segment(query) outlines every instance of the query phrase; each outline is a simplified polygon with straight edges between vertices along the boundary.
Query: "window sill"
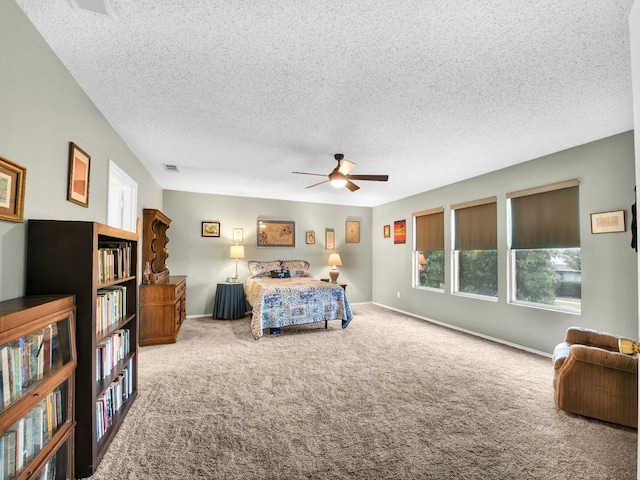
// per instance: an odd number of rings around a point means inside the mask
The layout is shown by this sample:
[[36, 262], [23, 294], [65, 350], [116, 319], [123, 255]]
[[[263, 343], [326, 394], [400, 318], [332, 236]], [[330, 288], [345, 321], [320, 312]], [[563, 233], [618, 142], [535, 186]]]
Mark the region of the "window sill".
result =
[[481, 300], [494, 302], [498, 302], [498, 298], [484, 295], [473, 294], [469, 293], [459, 292], [452, 292], [452, 295], [457, 296], [476, 299]]
[[417, 286], [413, 286], [414, 289], [420, 290], [433, 292], [438, 293], [444, 293], [445, 291], [446, 290], [432, 287]]
[[542, 310], [575, 315], [581, 315], [581, 309], [579, 310], [573, 308], [551, 305], [540, 304], [527, 302], [517, 301], [511, 301], [507, 302], [511, 305]]

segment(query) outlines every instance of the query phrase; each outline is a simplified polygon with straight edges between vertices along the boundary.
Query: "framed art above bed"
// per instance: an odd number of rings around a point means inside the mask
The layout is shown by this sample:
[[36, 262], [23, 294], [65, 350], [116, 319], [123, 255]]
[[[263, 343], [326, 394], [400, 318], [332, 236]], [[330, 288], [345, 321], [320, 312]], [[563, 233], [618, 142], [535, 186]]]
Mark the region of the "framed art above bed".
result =
[[257, 229], [258, 233], [257, 238], [257, 247], [295, 247], [295, 222], [291, 221], [265, 220], [257, 220]]

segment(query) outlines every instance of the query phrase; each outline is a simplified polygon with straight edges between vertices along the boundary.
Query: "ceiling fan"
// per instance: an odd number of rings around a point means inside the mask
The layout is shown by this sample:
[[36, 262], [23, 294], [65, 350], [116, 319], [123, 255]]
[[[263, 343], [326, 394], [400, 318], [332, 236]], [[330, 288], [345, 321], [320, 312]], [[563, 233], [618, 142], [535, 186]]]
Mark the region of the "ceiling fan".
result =
[[344, 155], [339, 153], [334, 155], [334, 157], [338, 164], [329, 175], [304, 172], [291, 172], [294, 174], [301, 174], [328, 177], [328, 179], [318, 183], [305, 187], [307, 189], [329, 182], [335, 187], [338, 188], [345, 186], [352, 192], [354, 192], [360, 188], [350, 180], [381, 181], [388, 181], [388, 175], [350, 175], [349, 173], [357, 164], [344, 159]]

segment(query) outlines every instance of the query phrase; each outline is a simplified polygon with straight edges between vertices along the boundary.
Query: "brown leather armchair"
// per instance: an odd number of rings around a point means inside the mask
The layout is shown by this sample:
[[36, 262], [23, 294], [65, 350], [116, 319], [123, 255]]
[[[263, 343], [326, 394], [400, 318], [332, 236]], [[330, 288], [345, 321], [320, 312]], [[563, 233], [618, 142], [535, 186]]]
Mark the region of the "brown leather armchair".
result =
[[555, 402], [557, 407], [568, 412], [630, 427], [637, 428], [638, 422], [638, 354], [628, 355], [619, 352], [619, 340], [631, 341], [622, 337], [579, 327], [570, 327], [567, 331], [566, 340], [555, 348], [553, 356], [554, 375], [553, 380]]

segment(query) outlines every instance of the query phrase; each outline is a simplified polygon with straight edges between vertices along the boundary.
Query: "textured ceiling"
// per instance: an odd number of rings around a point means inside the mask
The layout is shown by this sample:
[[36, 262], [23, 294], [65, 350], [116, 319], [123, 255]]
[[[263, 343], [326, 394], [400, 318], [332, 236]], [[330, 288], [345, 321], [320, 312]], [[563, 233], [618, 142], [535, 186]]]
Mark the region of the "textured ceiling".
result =
[[[110, 0], [114, 19], [73, 9], [69, 0], [16, 0], [76, 80], [161, 186], [165, 189], [350, 205], [374, 206], [632, 129], [631, 72], [629, 54], [628, 15], [634, 0], [461, 0], [287, 0]], [[325, 184], [308, 190], [304, 188], [323, 178], [290, 174], [299, 171], [327, 174], [335, 167], [334, 152], [357, 164], [352, 174], [389, 174], [388, 183], [358, 181], [361, 189], [354, 193]], [[163, 164], [177, 165], [179, 173], [165, 172]]]

